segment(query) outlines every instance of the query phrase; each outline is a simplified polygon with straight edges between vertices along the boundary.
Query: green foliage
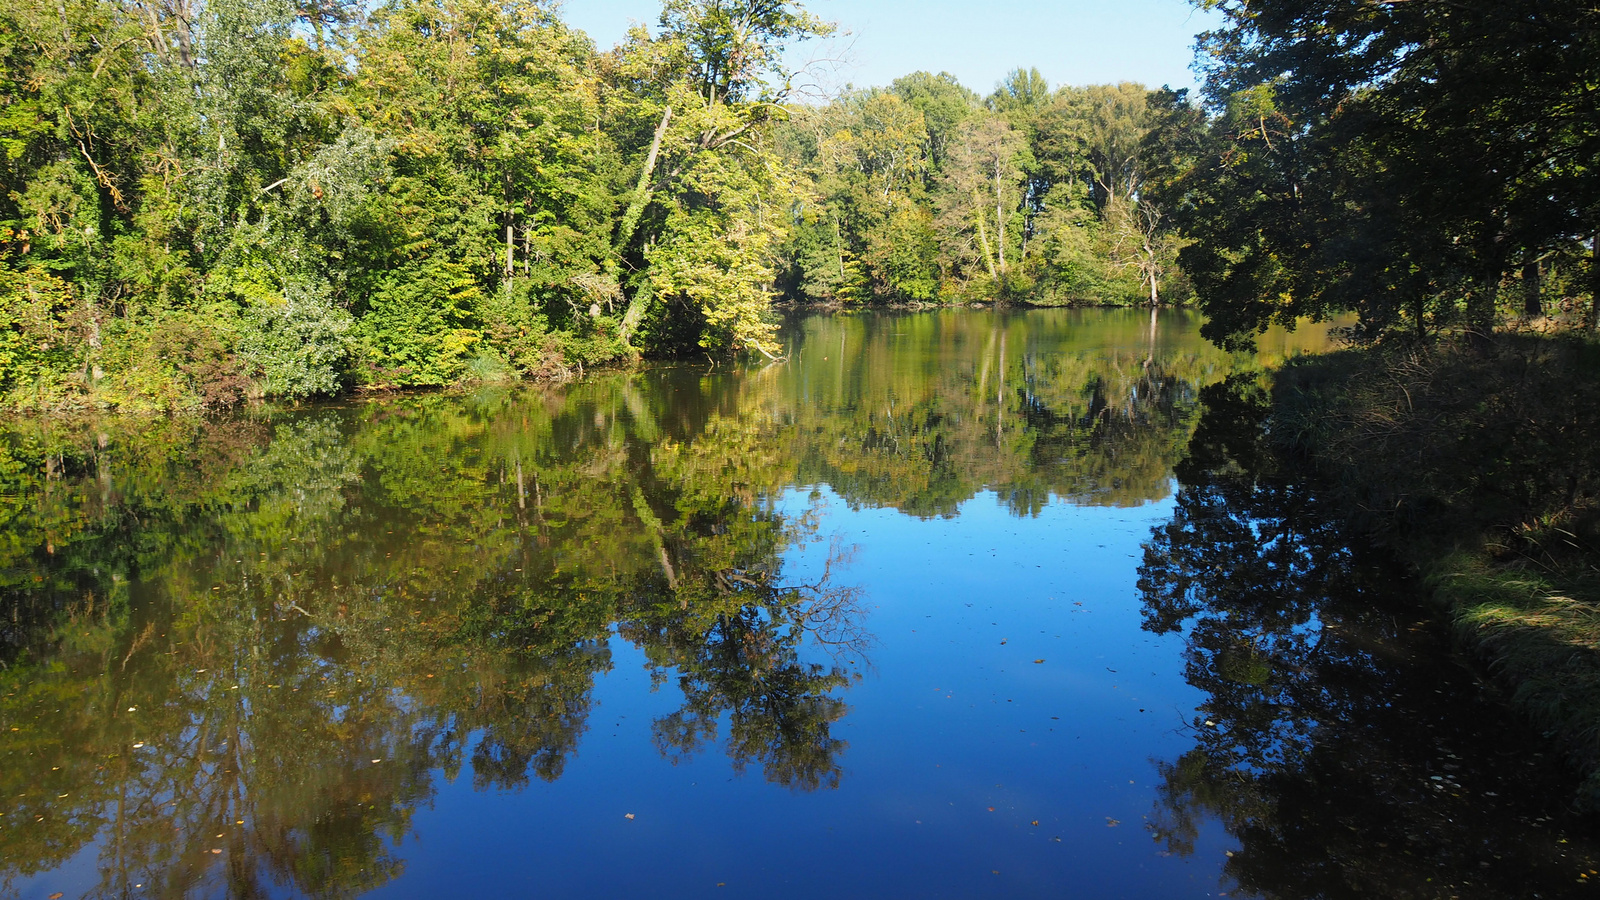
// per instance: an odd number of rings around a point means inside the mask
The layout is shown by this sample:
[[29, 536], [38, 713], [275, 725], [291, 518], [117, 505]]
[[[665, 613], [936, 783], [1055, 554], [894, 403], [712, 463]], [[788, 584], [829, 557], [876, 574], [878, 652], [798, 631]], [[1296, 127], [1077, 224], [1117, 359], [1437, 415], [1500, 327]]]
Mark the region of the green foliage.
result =
[[265, 394], [297, 399], [315, 395], [335, 394], [340, 388], [352, 355], [352, 321], [349, 313], [308, 291], [278, 303], [262, 303], [251, 308], [245, 315], [237, 345], [237, 353], [242, 360], [260, 372]]
[[16, 272], [0, 262], [0, 389], [7, 393], [17, 405], [33, 405], [27, 395], [53, 394], [64, 373], [81, 366], [83, 360], [81, 348], [88, 325], [82, 305], [76, 300], [72, 286], [60, 278], [39, 270]]
[[[1550, 310], [1539, 288], [1540, 268], [1590, 266], [1600, 225], [1600, 198], [1594, 173], [1596, 61], [1600, 56], [1591, 7], [1581, 2], [1509, 2], [1464, 8], [1445, 2], [1367, 5], [1230, 0], [1205, 4], [1222, 11], [1225, 27], [1202, 37], [1212, 122], [1203, 130], [1190, 121], [1177, 129], [1200, 134], [1188, 170], [1171, 172], [1159, 192], [1194, 242], [1182, 257], [1209, 317], [1212, 339], [1243, 347], [1264, 323], [1355, 311], [1367, 340], [1397, 329], [1424, 336], [1455, 327], [1485, 333], [1515, 307], [1501, 302], [1503, 288], [1517, 287], [1520, 318], [1536, 318]], [[1169, 104], [1169, 124], [1186, 118]]]
[[793, 232], [784, 246], [783, 291], [793, 299], [840, 304], [995, 299], [1043, 305], [1084, 304], [1133, 305], [1187, 300], [1186, 284], [1176, 265], [1178, 244], [1160, 207], [1143, 195], [1147, 166], [1173, 167], [1185, 152], [1174, 145], [1188, 133], [1162, 127], [1172, 91], [1149, 93], [1135, 84], [1052, 89], [1035, 69], [1013, 71], [985, 104], [951, 77], [919, 73], [897, 80], [890, 91], [870, 90], [849, 93], [824, 108], [795, 108], [778, 144], [803, 179]]
[[441, 385], [455, 381], [478, 340], [476, 312], [482, 291], [463, 265], [446, 260], [430, 260], [390, 273], [375, 286], [359, 324], [359, 336], [372, 381], [410, 386]]
[[6, 322], [0, 383], [11, 407], [218, 405], [247, 397], [307, 397], [363, 385], [431, 386], [507, 375], [562, 377], [588, 365], [635, 358], [639, 352], [773, 350], [766, 315], [793, 180], [766, 145], [788, 91], [785, 47], [831, 29], [793, 3], [669, 2], [658, 38], [639, 33], [608, 55], [561, 21], [553, 4], [397, 0], [369, 9], [344, 2], [298, 5], [275, 0], [217, 0], [194, 6], [75, 0], [59, 7], [0, 10], [0, 266]]

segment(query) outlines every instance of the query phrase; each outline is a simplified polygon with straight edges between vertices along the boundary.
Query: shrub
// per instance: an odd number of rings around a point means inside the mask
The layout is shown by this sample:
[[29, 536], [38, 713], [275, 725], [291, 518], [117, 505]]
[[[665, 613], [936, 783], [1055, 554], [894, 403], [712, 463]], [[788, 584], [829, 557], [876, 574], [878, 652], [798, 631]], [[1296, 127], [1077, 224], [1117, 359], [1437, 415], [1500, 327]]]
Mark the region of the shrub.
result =
[[245, 314], [243, 332], [238, 343], [238, 354], [261, 374], [265, 394], [297, 399], [315, 395], [329, 395], [338, 391], [348, 371], [353, 349], [352, 332], [353, 320], [347, 311], [333, 304], [317, 292], [291, 286], [283, 303], [265, 303], [250, 308]]

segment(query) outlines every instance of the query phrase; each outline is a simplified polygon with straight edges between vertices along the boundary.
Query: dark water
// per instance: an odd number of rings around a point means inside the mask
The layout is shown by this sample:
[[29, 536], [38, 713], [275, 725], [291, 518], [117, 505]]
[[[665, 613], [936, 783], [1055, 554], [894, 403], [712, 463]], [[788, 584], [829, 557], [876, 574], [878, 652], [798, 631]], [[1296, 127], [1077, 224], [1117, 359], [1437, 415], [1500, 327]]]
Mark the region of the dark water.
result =
[[[661, 367], [557, 387], [387, 399], [203, 421], [11, 425], [0, 457], [0, 896], [1103, 897], [1585, 897], [1599, 857], [1590, 826], [1564, 812], [1573, 780], [1459, 663], [1403, 578], [1343, 536], [1309, 489], [1256, 442], [1265, 406], [1249, 361], [1209, 349], [1186, 316], [1093, 311], [807, 319], [790, 328], [791, 361], [766, 368]], [[1305, 331], [1268, 337], [1266, 361], [1322, 340]]]

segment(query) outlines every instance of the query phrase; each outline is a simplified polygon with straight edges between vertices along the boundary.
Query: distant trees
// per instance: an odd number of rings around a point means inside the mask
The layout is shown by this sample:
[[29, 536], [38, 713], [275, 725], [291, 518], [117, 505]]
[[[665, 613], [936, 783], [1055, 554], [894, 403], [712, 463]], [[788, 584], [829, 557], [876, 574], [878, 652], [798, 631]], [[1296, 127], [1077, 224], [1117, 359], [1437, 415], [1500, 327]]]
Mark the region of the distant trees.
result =
[[851, 92], [822, 108], [794, 108], [781, 145], [804, 189], [789, 242], [783, 247], [783, 290], [796, 299], [841, 303], [991, 299], [1047, 304], [1082, 302], [1133, 304], [1185, 298], [1187, 291], [1174, 263], [1179, 242], [1144, 192], [1146, 160], [1173, 157], [1161, 144], [1168, 132], [1156, 130], [1171, 92], [1149, 92], [1137, 84], [1052, 88], [1036, 69], [1017, 69], [985, 100], [946, 74], [913, 73], [885, 88]]

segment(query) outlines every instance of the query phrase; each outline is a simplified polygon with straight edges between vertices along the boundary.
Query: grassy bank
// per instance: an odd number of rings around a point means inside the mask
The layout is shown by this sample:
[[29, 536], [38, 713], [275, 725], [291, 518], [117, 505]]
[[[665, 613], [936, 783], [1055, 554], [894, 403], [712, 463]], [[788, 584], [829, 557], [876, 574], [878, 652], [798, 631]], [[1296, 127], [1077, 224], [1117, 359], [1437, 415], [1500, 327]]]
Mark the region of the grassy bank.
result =
[[1600, 344], [1587, 337], [1502, 334], [1486, 341], [1449, 341], [1431, 345], [1352, 350], [1298, 360], [1282, 369], [1275, 391], [1274, 438], [1309, 456], [1358, 527], [1390, 546], [1422, 575], [1447, 611], [1466, 650], [1482, 660], [1529, 720], [1557, 741], [1587, 776], [1578, 802], [1600, 811]]

